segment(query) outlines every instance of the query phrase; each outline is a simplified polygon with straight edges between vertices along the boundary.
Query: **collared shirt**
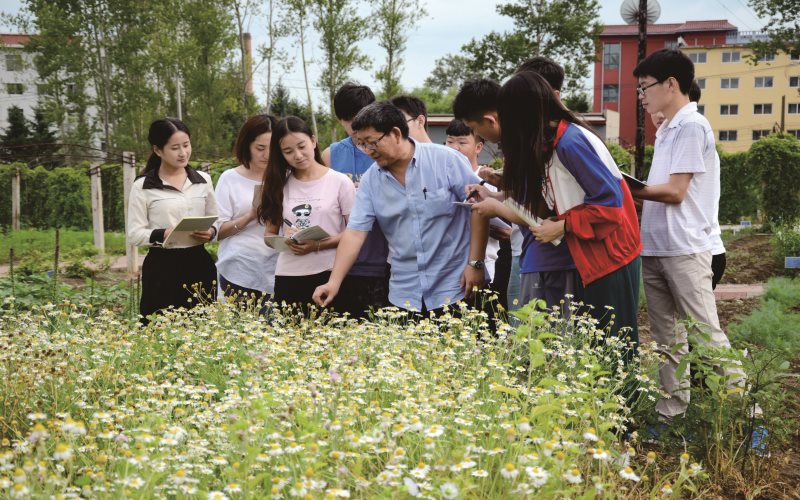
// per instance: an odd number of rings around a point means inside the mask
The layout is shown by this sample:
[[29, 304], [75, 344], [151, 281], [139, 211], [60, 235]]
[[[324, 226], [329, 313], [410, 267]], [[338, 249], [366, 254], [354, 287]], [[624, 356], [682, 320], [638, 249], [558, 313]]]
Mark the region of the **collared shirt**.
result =
[[165, 230], [174, 227], [185, 216], [204, 216], [217, 215], [217, 204], [210, 176], [206, 173], [186, 167], [187, 177], [180, 191], [163, 182], [158, 175], [159, 168], [152, 170], [135, 180], [130, 193], [128, 210], [127, 238], [129, 243], [138, 246], [151, 246], [163, 243]]
[[672, 119], [657, 130], [653, 160], [647, 183], [653, 185], [668, 183], [671, 174], [689, 173], [693, 175], [683, 201], [677, 205], [650, 201], [644, 201], [641, 228], [643, 247], [642, 255], [663, 257], [689, 255], [712, 250], [712, 237], [720, 193], [720, 161], [716, 151], [713, 132], [706, 118], [697, 111], [696, 103], [690, 102], [680, 109]]
[[427, 309], [435, 309], [463, 298], [464, 293], [460, 286], [460, 280], [469, 256], [471, 210], [453, 203], [465, 199], [465, 185], [481, 182], [473, 172], [469, 162], [463, 154], [441, 145], [419, 143], [412, 141], [416, 149], [405, 173], [405, 187], [388, 171], [382, 168], [371, 168], [363, 176], [357, 193], [356, 202], [347, 227], [359, 231], [369, 231], [375, 221], [379, 223], [389, 244], [392, 265], [389, 298], [390, 302], [399, 307], [421, 309], [423, 299]]

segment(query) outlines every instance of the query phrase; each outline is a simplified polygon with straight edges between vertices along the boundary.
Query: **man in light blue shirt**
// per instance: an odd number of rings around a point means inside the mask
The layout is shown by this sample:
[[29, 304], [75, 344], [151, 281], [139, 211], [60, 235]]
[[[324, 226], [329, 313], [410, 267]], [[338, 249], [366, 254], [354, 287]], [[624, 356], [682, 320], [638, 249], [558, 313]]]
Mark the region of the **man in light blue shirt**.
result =
[[391, 266], [389, 301], [398, 307], [418, 310], [424, 314], [473, 295], [473, 288], [481, 289], [485, 282], [484, 258], [489, 228], [485, 219], [454, 203], [463, 201], [465, 186], [481, 181], [473, 172], [467, 159], [456, 151], [441, 145], [418, 143], [409, 138], [405, 119], [398, 107], [386, 102], [378, 102], [365, 107], [352, 122], [354, 142], [376, 162], [379, 168], [371, 168], [361, 179], [355, 205], [350, 215], [348, 226], [340, 241], [332, 273], [328, 283], [317, 288], [313, 299], [320, 305], [328, 305], [337, 294], [343, 279], [354, 262], [364, 241], [374, 222], [378, 221], [390, 246]]

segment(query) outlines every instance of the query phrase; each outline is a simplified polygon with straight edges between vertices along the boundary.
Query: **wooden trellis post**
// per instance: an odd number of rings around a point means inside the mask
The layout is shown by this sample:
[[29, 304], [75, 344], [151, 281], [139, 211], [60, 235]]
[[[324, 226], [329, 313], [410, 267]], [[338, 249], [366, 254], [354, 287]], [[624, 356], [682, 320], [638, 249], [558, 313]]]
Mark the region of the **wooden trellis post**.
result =
[[101, 174], [100, 162], [93, 162], [89, 168], [89, 173], [91, 181], [91, 194], [92, 216], [94, 244], [100, 255], [105, 255], [104, 230], [102, 195]]
[[124, 212], [126, 235], [126, 253], [127, 271], [130, 276], [138, 273], [138, 248], [127, 240], [128, 224], [128, 208], [130, 193], [136, 176], [135, 155], [133, 152], [123, 152], [123, 169], [124, 205]]

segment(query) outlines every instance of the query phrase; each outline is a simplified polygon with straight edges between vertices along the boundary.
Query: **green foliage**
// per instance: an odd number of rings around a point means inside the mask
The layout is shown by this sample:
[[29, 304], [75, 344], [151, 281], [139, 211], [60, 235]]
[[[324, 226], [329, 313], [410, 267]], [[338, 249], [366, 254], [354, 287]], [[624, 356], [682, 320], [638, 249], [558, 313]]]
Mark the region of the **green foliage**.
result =
[[761, 199], [765, 221], [775, 224], [793, 224], [800, 216], [800, 141], [792, 135], [786, 134], [772, 134], [753, 143], [748, 153], [746, 162], [750, 172], [759, 173], [763, 185]]
[[793, 360], [800, 352], [800, 336], [797, 331], [800, 319], [800, 278], [791, 279], [779, 277], [770, 279], [767, 285], [767, 291], [759, 308], [739, 323], [732, 325], [728, 328], [732, 340], [784, 352], [786, 360]]
[[426, 103], [426, 107], [429, 114], [451, 114], [453, 101], [458, 89], [452, 88], [443, 92], [427, 86], [414, 88], [409, 94], [418, 97]]
[[[11, 20], [21, 31], [38, 33], [25, 48], [35, 55], [35, 65], [46, 92], [41, 98], [43, 117], [57, 126], [59, 142], [83, 145], [103, 141], [109, 151], [129, 150], [143, 152], [149, 123], [156, 117], [176, 114], [176, 76], [180, 78], [183, 91], [183, 116], [193, 133], [196, 151], [211, 156], [227, 155], [244, 116], [255, 110], [255, 102], [241, 99], [244, 86], [237, 55], [238, 41], [228, 2], [168, 0], [143, 4], [137, 0], [111, 0], [100, 2], [89, 0], [24, 0], [21, 15]], [[62, 151], [76, 155], [79, 149]], [[93, 105], [98, 113], [86, 112]]]
[[[365, 19], [358, 15], [355, 0], [312, 0], [313, 7], [314, 25], [320, 37], [319, 43], [323, 54], [323, 66], [319, 81], [320, 87], [327, 93], [328, 100], [329, 114], [334, 117], [333, 99], [336, 92], [347, 80], [351, 71], [358, 68], [369, 68], [371, 60], [359, 50], [358, 44], [368, 33], [368, 24]], [[331, 142], [336, 141], [338, 136], [335, 128], [331, 127]]]
[[[773, 54], [780, 50], [787, 53], [798, 50], [800, 46], [800, 22], [797, 15], [800, 10], [800, 0], [750, 0], [749, 4], [759, 17], [769, 19], [763, 31], [768, 34], [768, 39], [755, 41], [750, 44], [754, 55], [765, 54]], [[758, 56], [753, 59], [758, 61]]]
[[757, 170], [753, 171], [751, 164], [747, 160], [747, 152], [727, 153], [718, 148], [720, 159], [720, 170], [721, 192], [719, 207], [719, 221], [724, 224], [729, 223], [737, 224], [744, 219], [754, 219], [757, 214], [761, 184]]
[[418, 0], [378, 0], [374, 5], [371, 18], [374, 24], [374, 34], [378, 39], [377, 43], [386, 53], [386, 59], [384, 65], [379, 68], [375, 77], [381, 86], [380, 92], [386, 99], [401, 93], [400, 77], [404, 61], [403, 57], [408, 41], [409, 31], [421, 17], [428, 14]]
[[[37, 254], [36, 260], [41, 263], [40, 270], [52, 270], [53, 254], [55, 246], [55, 230], [24, 229], [20, 231], [9, 231], [6, 225], [0, 239], [0, 264], [9, 264], [9, 249], [14, 248], [16, 262], [29, 255]], [[82, 252], [85, 256], [88, 251], [88, 246], [93, 244], [93, 231], [81, 231], [69, 229], [61, 229], [59, 237], [62, 255], [68, 255], [74, 252]], [[110, 255], [122, 255], [125, 251], [125, 234], [116, 232], [105, 232], [105, 239], [106, 253]]]
[[445, 56], [437, 61], [433, 73], [426, 81], [426, 85], [442, 90], [459, 85], [468, 78], [485, 77], [499, 81], [511, 74], [518, 65], [531, 56], [538, 55], [547, 56], [561, 63], [566, 72], [565, 84], [561, 91], [566, 95], [581, 93], [581, 80], [587, 76], [595, 57], [594, 41], [603, 28], [598, 20], [599, 4], [596, 0], [551, 0], [535, 2], [517, 0], [496, 5], [498, 13], [511, 18], [514, 23], [514, 31], [501, 33], [493, 31], [479, 39], [473, 39], [461, 47], [461, 54]]
[[800, 256], [800, 232], [796, 226], [788, 225], [781, 225], [773, 228], [773, 235], [771, 241], [775, 258], [782, 266], [786, 257], [795, 257]]
[[607, 143], [606, 145], [608, 148], [618, 167], [630, 174], [633, 161], [633, 156], [630, 151], [615, 143]]
[[563, 102], [566, 107], [572, 111], [579, 113], [587, 113], [591, 111], [591, 107], [589, 95], [585, 92], [574, 92], [563, 99]]

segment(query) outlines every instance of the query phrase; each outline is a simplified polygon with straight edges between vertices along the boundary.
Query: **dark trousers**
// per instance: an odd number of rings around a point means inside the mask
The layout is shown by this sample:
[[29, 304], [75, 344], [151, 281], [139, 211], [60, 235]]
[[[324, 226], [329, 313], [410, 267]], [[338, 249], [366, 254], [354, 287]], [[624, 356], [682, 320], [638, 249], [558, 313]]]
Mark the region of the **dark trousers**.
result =
[[149, 321], [148, 316], [171, 306], [176, 308], [181, 307], [191, 308], [197, 305], [200, 299], [214, 300], [216, 296], [215, 282], [217, 273], [213, 260], [202, 244], [188, 248], [168, 249], [154, 247], [150, 248], [142, 266], [142, 294], [140, 305], [141, 322], [146, 325]]
[[343, 281], [337, 296], [338, 301], [336, 311], [341, 314], [348, 313], [351, 318], [359, 319], [368, 317], [370, 310], [375, 310], [389, 306], [388, 294], [389, 290], [389, 272], [388, 265], [385, 275], [380, 277], [347, 275]]
[[716, 288], [716, 286], [720, 281], [724, 273], [726, 266], [726, 255], [723, 251], [723, 253], [712, 256], [712, 260], [711, 267], [713, 275], [712, 278], [712, 290]]
[[245, 305], [252, 300], [254, 304], [258, 304], [262, 315], [265, 311], [266, 302], [271, 298], [271, 295], [257, 290], [244, 287], [229, 281], [223, 275], [219, 274], [219, 285], [225, 297], [230, 299], [240, 305]]
[[[591, 313], [600, 323], [600, 328], [607, 331], [612, 335], [619, 336], [621, 328], [627, 327], [631, 328], [625, 334], [636, 347], [639, 343], [637, 314], [639, 305], [641, 266], [641, 259], [638, 255], [632, 262], [613, 272], [594, 281], [587, 286], [581, 284], [578, 294], [578, 298], [588, 305], [594, 306]], [[613, 306], [613, 312], [608, 310], [606, 306]], [[615, 317], [612, 323], [612, 313]]]
[[500, 246], [495, 264], [494, 277], [489, 287], [498, 295], [498, 301], [507, 311], [509, 307], [508, 300], [508, 287], [512, 264], [512, 259], [510, 242], [509, 240], [500, 241]]

